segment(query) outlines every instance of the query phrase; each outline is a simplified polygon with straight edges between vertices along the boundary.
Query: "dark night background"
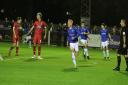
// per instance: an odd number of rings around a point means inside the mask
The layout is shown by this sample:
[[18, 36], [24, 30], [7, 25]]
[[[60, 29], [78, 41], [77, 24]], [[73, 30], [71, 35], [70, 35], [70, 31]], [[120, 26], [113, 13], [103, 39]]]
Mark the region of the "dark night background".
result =
[[[0, 9], [4, 9], [5, 10], [4, 14], [0, 13], [0, 18], [2, 19], [7, 16], [7, 17], [14, 18], [18, 16], [21, 16], [28, 19], [34, 19], [35, 17], [36, 12], [41, 11], [43, 13], [44, 19], [44, 20], [48, 21], [49, 18], [49, 22], [59, 23], [60, 22], [65, 22], [66, 18], [67, 20], [66, 12], [68, 11], [72, 13], [73, 19], [75, 19], [75, 22], [79, 23], [80, 15], [80, 0], [46, 0], [9, 0], [1, 0], [0, 3]], [[114, 25], [119, 24], [119, 20], [122, 18], [128, 18], [128, 11], [127, 0], [92, 0], [91, 9], [91, 22], [93, 25], [96, 24], [101, 24], [99, 23], [104, 22], [108, 24], [109, 25]]]

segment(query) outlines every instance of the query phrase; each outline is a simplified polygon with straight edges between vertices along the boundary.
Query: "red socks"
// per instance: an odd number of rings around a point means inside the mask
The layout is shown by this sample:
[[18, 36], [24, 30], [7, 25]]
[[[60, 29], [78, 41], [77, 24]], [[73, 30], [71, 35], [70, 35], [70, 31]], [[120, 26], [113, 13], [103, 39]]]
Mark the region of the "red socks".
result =
[[33, 49], [33, 54], [36, 55], [36, 46], [34, 46]]
[[16, 47], [16, 55], [18, 55], [19, 51], [19, 47]]
[[[38, 56], [40, 56], [41, 52], [41, 46], [38, 46]], [[33, 54], [36, 55], [36, 46], [34, 46], [33, 49]]]
[[38, 46], [38, 56], [40, 56], [41, 50], [41, 46]]

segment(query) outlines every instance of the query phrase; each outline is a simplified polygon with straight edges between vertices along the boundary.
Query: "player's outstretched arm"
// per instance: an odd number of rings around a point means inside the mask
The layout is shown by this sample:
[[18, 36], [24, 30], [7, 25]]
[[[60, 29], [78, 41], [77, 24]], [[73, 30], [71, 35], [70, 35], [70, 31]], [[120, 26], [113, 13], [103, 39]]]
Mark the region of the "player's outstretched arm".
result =
[[112, 41], [112, 38], [110, 33], [107, 35], [109, 36], [109, 40]]
[[25, 35], [28, 35], [33, 31], [34, 27], [35, 26], [32, 26], [28, 33]]

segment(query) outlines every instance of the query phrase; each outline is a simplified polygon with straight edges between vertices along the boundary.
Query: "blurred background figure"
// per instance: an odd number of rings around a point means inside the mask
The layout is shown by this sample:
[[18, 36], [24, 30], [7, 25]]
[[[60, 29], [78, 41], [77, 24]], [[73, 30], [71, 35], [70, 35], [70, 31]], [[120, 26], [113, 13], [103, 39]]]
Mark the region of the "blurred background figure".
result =
[[[0, 53], [0, 61], [3, 61], [2, 55]], [[2, 40], [2, 35], [0, 33], [0, 40]]]

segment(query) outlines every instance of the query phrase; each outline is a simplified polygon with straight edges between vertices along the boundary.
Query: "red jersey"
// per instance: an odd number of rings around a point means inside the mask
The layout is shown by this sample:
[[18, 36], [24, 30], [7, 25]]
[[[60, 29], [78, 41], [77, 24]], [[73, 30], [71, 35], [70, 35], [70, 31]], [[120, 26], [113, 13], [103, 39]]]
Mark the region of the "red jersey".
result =
[[34, 24], [35, 31], [34, 36], [38, 35], [41, 36], [42, 36], [42, 32], [43, 33], [46, 26], [46, 23], [43, 21], [35, 21]]
[[[15, 21], [13, 25], [16, 36], [19, 37], [19, 35], [21, 24], [20, 24], [16, 22]], [[13, 34], [14, 36], [14, 33]]]

